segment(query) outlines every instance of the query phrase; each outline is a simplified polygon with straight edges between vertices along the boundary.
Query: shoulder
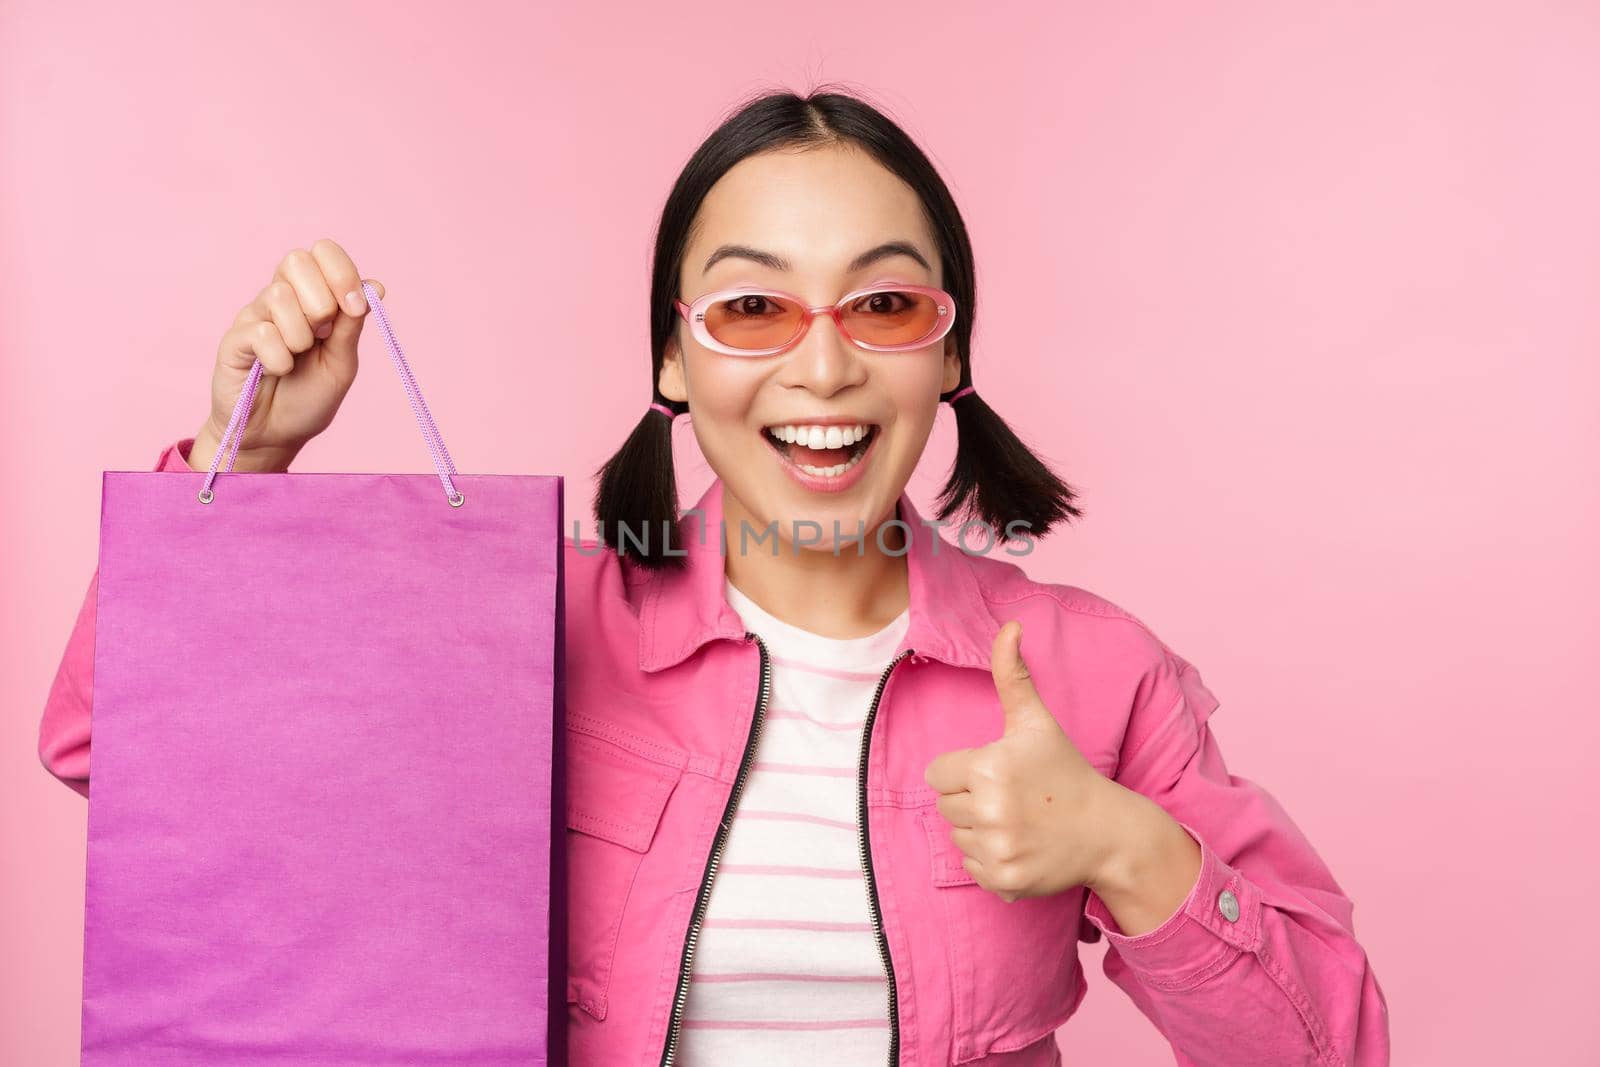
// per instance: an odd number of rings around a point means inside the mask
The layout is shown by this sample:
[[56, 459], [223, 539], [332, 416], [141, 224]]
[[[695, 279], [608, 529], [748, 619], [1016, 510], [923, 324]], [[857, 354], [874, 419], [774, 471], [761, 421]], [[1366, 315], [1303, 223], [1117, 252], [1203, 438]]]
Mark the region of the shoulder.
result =
[[608, 679], [613, 687], [637, 673], [641, 605], [648, 588], [649, 571], [621, 558], [614, 549], [591, 539], [576, 540], [568, 536], [564, 537], [562, 619], [567, 639], [565, 643], [569, 692], [579, 690], [595, 679]]
[[616, 628], [625, 620], [636, 625], [641, 601], [651, 575], [648, 570], [620, 557], [615, 549], [591, 539], [576, 540], [568, 536], [564, 541], [563, 571], [564, 601], [569, 627], [583, 633], [590, 626], [602, 627], [616, 637]]
[[563, 537], [563, 580], [568, 600], [618, 599], [632, 603], [638, 599], [641, 590], [652, 578], [651, 572], [621, 558], [613, 547], [607, 546], [592, 538], [578, 539]]
[[1001, 556], [968, 556], [986, 605], [998, 624], [1017, 618], [1023, 624], [1023, 654], [1034, 674], [1052, 676], [1075, 698], [1085, 700], [1122, 719], [1120, 744], [1122, 766], [1154, 740], [1162, 737], [1179, 745], [1194, 742], [1202, 725], [1219, 704], [1192, 663], [1171, 646], [1150, 623], [1124, 605], [1079, 585], [1034, 579], [1018, 564]]
[[621, 577], [623, 566], [614, 549], [601, 544], [594, 538], [576, 539], [567, 535], [563, 540], [565, 575], [568, 581], [576, 580], [586, 582], [602, 580], [607, 576]]
[[[988, 610], [999, 624], [1015, 618], [1023, 623], [1025, 645], [1031, 622], [1035, 630], [1044, 629], [1051, 638], [1085, 644], [1101, 655], [1108, 654], [1131, 665], [1152, 666], [1176, 654], [1146, 621], [1119, 603], [1079, 585], [1035, 579], [1013, 560], [990, 555], [971, 555], [967, 557]], [[1037, 644], [1042, 646], [1048, 643], [1043, 633]]]

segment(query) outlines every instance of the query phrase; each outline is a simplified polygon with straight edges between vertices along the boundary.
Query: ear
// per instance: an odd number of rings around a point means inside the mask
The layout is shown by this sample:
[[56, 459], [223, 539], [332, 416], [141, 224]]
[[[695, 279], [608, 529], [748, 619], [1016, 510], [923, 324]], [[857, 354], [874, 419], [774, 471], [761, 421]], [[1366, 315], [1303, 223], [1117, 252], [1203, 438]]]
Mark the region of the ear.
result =
[[665, 344], [662, 367], [658, 379], [658, 390], [662, 396], [669, 400], [677, 402], [687, 402], [686, 384], [681, 351], [676, 336], [672, 336]]
[[960, 381], [962, 363], [954, 339], [947, 339], [945, 346], [943, 383], [941, 393], [948, 392], [956, 388]]

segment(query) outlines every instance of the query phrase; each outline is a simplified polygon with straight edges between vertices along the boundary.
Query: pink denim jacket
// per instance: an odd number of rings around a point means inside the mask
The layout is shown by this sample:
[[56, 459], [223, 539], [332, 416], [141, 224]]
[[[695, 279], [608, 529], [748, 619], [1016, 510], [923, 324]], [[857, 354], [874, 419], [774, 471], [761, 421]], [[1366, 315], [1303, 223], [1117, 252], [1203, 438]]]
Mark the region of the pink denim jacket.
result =
[[[1038, 1067], [1061, 1063], [1053, 1033], [1073, 1015], [1088, 989], [1076, 942], [1108, 939], [1103, 969], [1168, 1039], [1181, 1065], [1374, 1065], [1388, 1063], [1389, 1032], [1385, 997], [1353, 929], [1352, 904], [1291, 818], [1262, 787], [1229, 773], [1206, 720], [1219, 705], [1195, 669], [1127, 611], [1079, 587], [1032, 580], [1002, 553], [970, 556], [936, 535], [902, 494], [898, 516], [909, 525], [910, 629], [879, 683], [864, 734], [858, 790], [860, 846], [877, 940], [890, 982], [891, 1062], [910, 1067], [970, 1063]], [[566, 742], [569, 899], [567, 1009], [570, 1060], [582, 1064], [670, 1064], [676, 1052], [699, 921], [770, 691], [766, 650], [724, 598], [720, 480], [696, 504], [684, 573], [653, 575], [589, 541], [566, 543]], [[1101, 901], [1083, 888], [1009, 903], [975, 884], [922, 776], [927, 763], [942, 752], [999, 738], [1003, 719], [990, 672], [990, 643], [1002, 622], [1013, 617], [1024, 623], [1024, 652], [1041, 698], [1088, 760], [1104, 774], [1160, 803], [1201, 845], [1202, 869], [1188, 897], [1162, 925], [1137, 937], [1124, 936]], [[50, 772], [87, 794], [95, 593], [92, 581], [43, 713], [38, 752]], [[186, 438], [164, 450], [156, 469], [189, 473]]]

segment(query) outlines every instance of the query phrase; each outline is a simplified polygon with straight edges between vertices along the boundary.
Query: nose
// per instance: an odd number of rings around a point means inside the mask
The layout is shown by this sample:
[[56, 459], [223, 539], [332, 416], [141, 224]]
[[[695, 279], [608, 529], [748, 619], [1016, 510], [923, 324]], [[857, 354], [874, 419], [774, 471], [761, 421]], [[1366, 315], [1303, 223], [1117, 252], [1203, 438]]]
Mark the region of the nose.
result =
[[824, 311], [818, 311], [812, 319], [808, 330], [796, 345], [786, 353], [780, 381], [784, 385], [804, 388], [820, 397], [830, 396], [844, 388], [863, 383], [867, 370], [859, 352], [842, 333], [833, 317]]

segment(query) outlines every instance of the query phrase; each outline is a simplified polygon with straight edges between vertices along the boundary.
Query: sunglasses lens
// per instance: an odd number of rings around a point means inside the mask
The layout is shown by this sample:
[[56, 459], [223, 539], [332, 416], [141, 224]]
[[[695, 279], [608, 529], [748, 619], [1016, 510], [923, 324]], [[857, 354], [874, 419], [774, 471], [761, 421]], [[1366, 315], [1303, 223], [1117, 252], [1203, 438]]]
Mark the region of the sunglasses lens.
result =
[[[844, 327], [855, 341], [869, 345], [892, 347], [913, 345], [933, 335], [949, 316], [950, 308], [941, 309], [941, 301], [926, 293], [886, 288], [865, 293], [850, 302], [841, 312]], [[798, 300], [772, 293], [748, 292], [712, 302], [703, 315], [706, 327], [715, 340], [732, 348], [753, 351], [779, 349], [799, 334], [806, 310]]]
[[705, 311], [705, 326], [717, 341], [735, 348], [757, 350], [779, 347], [792, 338], [799, 329], [803, 316], [803, 310], [797, 301], [767, 293], [745, 293], [712, 303]]
[[865, 294], [852, 301], [843, 311], [842, 316], [849, 333], [860, 342], [873, 345], [896, 346], [912, 344], [926, 338], [936, 330], [942, 319], [938, 301], [931, 295], [914, 291], [883, 289]]

